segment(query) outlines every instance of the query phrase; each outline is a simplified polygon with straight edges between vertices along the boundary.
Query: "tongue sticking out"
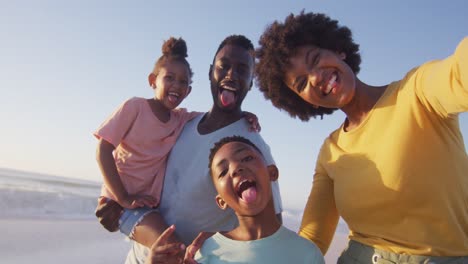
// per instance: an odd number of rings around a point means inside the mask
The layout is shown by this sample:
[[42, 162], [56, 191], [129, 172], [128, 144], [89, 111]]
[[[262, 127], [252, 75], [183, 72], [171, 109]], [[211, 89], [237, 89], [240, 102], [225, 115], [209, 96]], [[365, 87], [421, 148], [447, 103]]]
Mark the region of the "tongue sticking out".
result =
[[232, 92], [227, 90], [223, 90], [220, 95], [221, 102], [223, 106], [227, 106], [233, 103], [235, 99], [235, 94]]
[[245, 202], [249, 203], [255, 201], [257, 194], [256, 188], [253, 186], [247, 189], [242, 192], [242, 198]]
[[172, 103], [178, 102], [177, 101], [178, 97], [173, 95], [169, 95], [168, 98], [168, 100]]

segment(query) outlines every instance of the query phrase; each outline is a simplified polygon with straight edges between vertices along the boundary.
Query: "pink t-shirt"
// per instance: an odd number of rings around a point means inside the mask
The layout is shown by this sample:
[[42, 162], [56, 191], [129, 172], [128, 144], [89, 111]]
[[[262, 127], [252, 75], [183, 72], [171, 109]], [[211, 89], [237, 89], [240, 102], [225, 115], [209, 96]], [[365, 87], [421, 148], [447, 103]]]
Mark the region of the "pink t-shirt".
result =
[[[115, 146], [114, 157], [119, 175], [124, 186], [129, 194], [150, 195], [154, 197], [159, 203], [166, 166], [167, 157], [175, 143], [186, 122], [201, 113], [189, 112], [184, 108], [175, 109], [171, 113], [170, 120], [166, 123], [161, 122], [154, 114], [149, 104], [145, 98], [134, 97], [124, 102], [94, 133], [94, 136], [99, 139], [103, 139], [109, 142]], [[114, 196], [104, 184], [100, 195], [115, 200]]]

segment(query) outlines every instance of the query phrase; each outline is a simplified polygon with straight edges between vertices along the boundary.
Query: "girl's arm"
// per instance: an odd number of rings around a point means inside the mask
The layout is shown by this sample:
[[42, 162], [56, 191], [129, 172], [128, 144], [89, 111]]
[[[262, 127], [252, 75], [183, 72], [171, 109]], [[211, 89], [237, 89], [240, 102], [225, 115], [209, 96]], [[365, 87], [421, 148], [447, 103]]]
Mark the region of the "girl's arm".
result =
[[156, 202], [154, 198], [150, 196], [129, 195], [126, 190], [121, 180], [115, 164], [115, 160], [112, 154], [115, 148], [111, 143], [101, 138], [98, 143], [96, 155], [97, 161], [102, 173], [104, 182], [106, 186], [112, 193], [116, 197], [117, 201], [122, 207], [131, 209], [144, 206], [152, 207], [156, 205]]
[[103, 176], [104, 183], [110, 190], [116, 198], [118, 203], [122, 205], [121, 201], [127, 198], [128, 194], [122, 182], [118, 173], [117, 168], [115, 164], [115, 160], [112, 153], [116, 149], [112, 144], [105, 140], [101, 138], [98, 143], [96, 154], [96, 158], [102, 174]]

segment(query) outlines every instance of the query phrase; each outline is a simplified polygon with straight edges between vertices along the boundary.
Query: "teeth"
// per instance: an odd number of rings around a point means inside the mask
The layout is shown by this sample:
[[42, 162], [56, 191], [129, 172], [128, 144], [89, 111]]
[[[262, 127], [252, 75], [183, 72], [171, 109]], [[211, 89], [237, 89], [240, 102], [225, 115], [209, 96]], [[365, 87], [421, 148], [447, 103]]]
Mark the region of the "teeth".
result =
[[169, 92], [169, 96], [170, 95], [174, 96], [179, 97], [179, 94], [175, 92]]
[[224, 86], [223, 88], [227, 90], [229, 90], [234, 92], [238, 91], [234, 88], [229, 86]]
[[247, 182], [249, 182], [249, 181], [245, 179], [245, 180], [240, 181], [237, 185], [237, 188], [236, 188], [238, 192], [240, 188], [240, 186], [243, 186], [241, 185]]
[[245, 182], [247, 182], [247, 180], [243, 180], [240, 182], [239, 183], [237, 186], [239, 186], [236, 188], [240, 189], [238, 188]]
[[242, 197], [242, 192], [248, 189], [248, 188], [255, 187], [256, 185], [256, 183], [252, 181], [248, 180], [241, 180], [243, 181], [239, 182], [236, 188], [237, 195], [240, 197]]
[[331, 79], [329, 81], [327, 85], [327, 87], [325, 91], [325, 94], [329, 94], [330, 92], [333, 88], [335, 86], [337, 77], [336, 74], [333, 74]]

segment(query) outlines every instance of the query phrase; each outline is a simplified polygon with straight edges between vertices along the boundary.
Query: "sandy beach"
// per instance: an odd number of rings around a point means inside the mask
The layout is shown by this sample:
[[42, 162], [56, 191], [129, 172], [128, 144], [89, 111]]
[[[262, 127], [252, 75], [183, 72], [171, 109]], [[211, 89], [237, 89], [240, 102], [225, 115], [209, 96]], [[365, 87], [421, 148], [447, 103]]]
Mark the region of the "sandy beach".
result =
[[[127, 252], [130, 247], [130, 243], [124, 239], [122, 235], [118, 233], [110, 233], [105, 230], [95, 220], [71, 220], [41, 219], [37, 220], [8, 218], [10, 219], [0, 219], [0, 231], [2, 235], [0, 239], [0, 252], [2, 263], [28, 264], [33, 263], [60, 263], [77, 264], [90, 263], [95, 264], [124, 263]], [[336, 263], [336, 259], [346, 243], [347, 236], [343, 234], [337, 233], [328, 253], [325, 257], [327, 263]]]
[[75, 264], [91, 263], [95, 264], [124, 263], [125, 257], [131, 244], [124, 240], [123, 236], [118, 233], [110, 233], [103, 229], [96, 220], [50, 220], [42, 219], [38, 220], [20, 219], [0, 219], [0, 232], [2, 235], [0, 239], [0, 247], [1, 263], [27, 264], [32, 263], [62, 263]]

